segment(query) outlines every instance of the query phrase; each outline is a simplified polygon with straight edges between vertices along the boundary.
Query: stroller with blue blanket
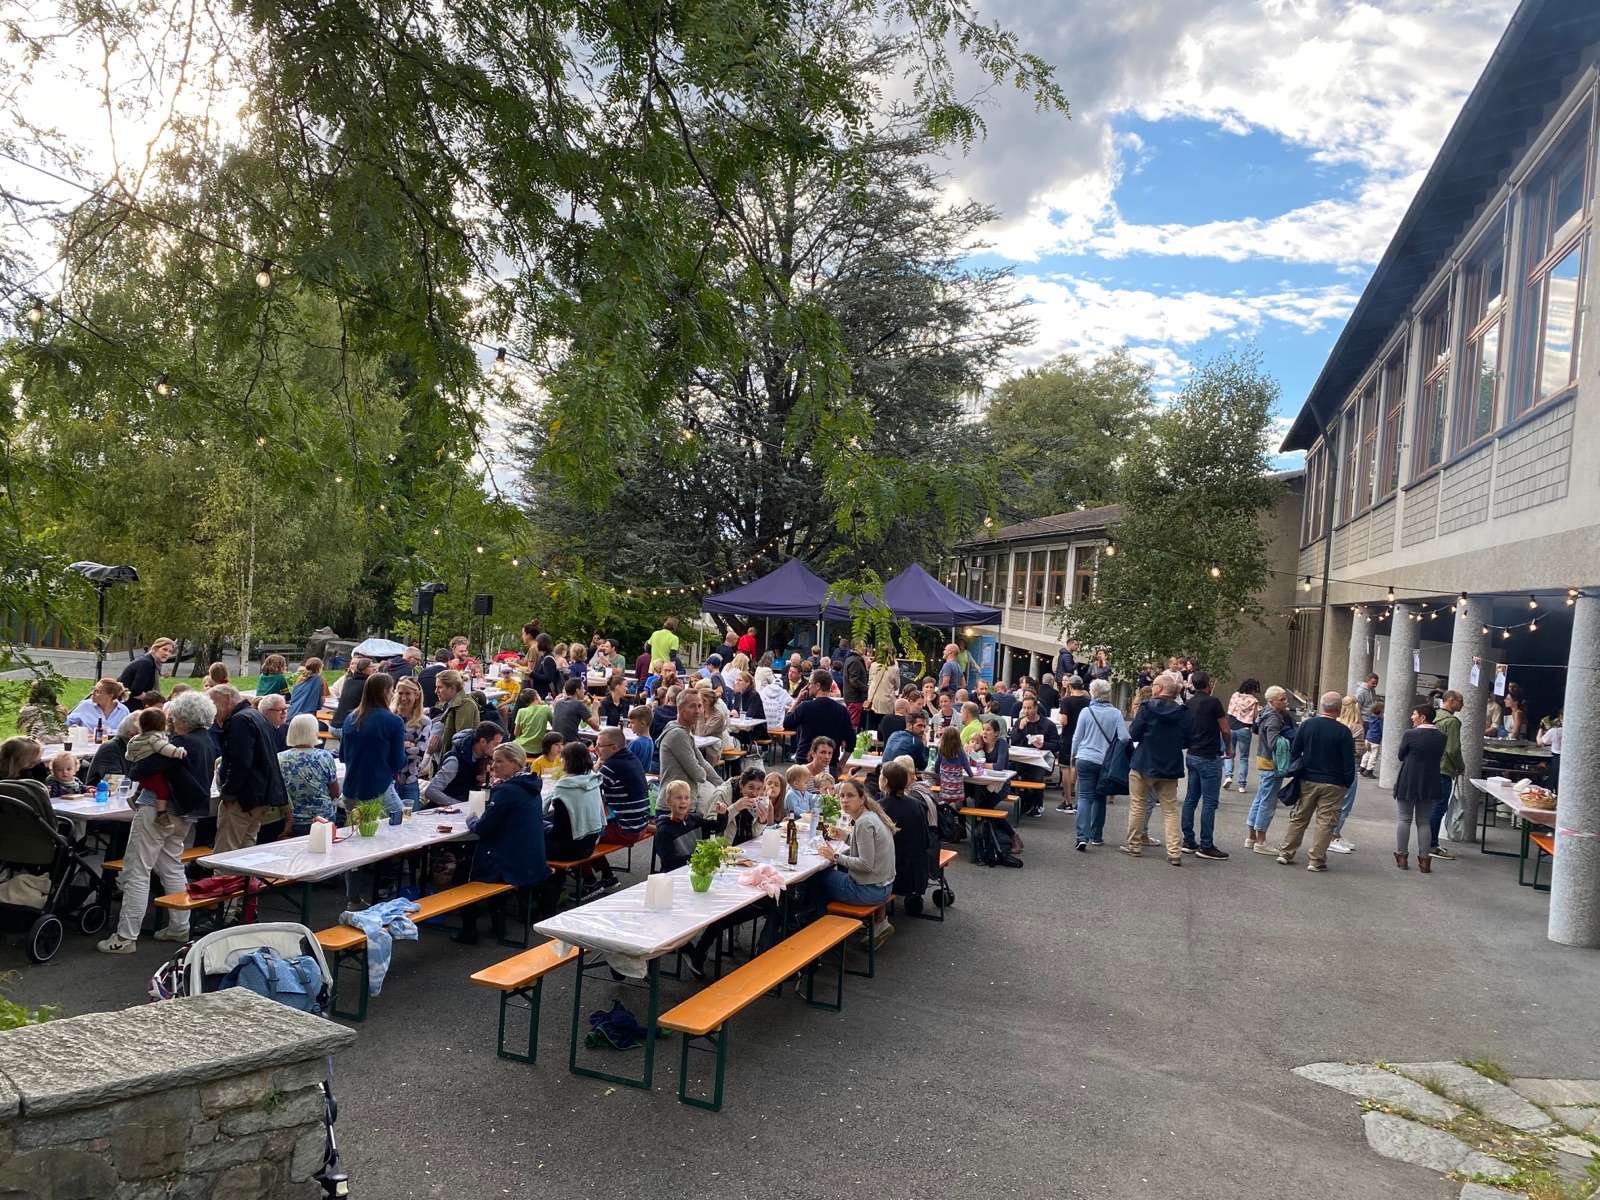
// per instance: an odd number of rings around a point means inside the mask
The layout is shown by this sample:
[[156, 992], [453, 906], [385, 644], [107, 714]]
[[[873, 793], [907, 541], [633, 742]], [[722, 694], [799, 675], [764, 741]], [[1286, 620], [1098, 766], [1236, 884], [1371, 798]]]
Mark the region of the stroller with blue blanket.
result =
[[[311, 930], [297, 923], [277, 922], [236, 926], [212, 932], [186, 945], [152, 977], [149, 990], [152, 1000], [161, 1000], [204, 994], [241, 986], [293, 1008], [324, 1017], [328, 1016], [330, 972], [321, 948]], [[332, 1084], [332, 1061], [330, 1057], [324, 1086], [326, 1143], [323, 1165], [314, 1176], [328, 1198], [349, 1196], [348, 1177], [344, 1174], [334, 1132], [338, 1107]]]

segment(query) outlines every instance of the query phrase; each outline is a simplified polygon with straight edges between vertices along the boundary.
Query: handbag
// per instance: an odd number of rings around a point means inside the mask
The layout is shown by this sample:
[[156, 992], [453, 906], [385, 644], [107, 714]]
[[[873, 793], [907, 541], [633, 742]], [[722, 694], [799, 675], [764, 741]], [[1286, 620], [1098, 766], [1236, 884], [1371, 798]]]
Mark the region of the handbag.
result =
[[1285, 769], [1279, 791], [1279, 801], [1286, 806], [1292, 806], [1297, 804], [1301, 796], [1301, 785], [1300, 774], [1305, 764], [1302, 756], [1290, 762]]

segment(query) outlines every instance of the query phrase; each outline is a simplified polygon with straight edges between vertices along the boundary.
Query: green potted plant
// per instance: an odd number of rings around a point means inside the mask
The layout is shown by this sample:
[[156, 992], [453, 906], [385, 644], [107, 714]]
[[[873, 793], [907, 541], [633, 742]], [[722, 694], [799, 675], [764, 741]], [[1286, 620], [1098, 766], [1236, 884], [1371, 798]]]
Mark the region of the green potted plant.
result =
[[690, 874], [691, 886], [695, 892], [708, 892], [715, 873], [725, 862], [725, 852], [729, 847], [727, 841], [719, 836], [701, 840], [695, 847], [690, 857]]
[[385, 814], [382, 799], [373, 799], [357, 804], [352, 813], [352, 819], [362, 837], [372, 837], [376, 835], [380, 822]]
[[821, 797], [819, 808], [822, 824], [830, 828], [837, 826], [843, 810], [836, 796], [825, 794]]

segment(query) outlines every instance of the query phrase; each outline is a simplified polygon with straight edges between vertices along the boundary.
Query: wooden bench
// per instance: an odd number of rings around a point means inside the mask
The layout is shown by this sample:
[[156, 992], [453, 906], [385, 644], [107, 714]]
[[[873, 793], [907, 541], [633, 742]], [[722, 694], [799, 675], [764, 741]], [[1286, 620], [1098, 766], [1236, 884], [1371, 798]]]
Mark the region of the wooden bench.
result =
[[[551, 971], [577, 960], [579, 950], [574, 946], [562, 951], [559, 942], [551, 940], [477, 972], [470, 977], [474, 984], [500, 991], [497, 1051], [499, 1057], [530, 1063], [536, 1063], [543, 980]], [[529, 1012], [528, 1044], [525, 1053], [506, 1049], [506, 1017], [508, 1006], [517, 999]]]
[[[1005, 821], [1011, 814], [1002, 809], [995, 808], [966, 806], [958, 809], [958, 814], [964, 818], [969, 818], [988, 821]], [[975, 834], [970, 838], [971, 846], [971, 858], [974, 863], [978, 862], [978, 840]]]
[[[720, 1110], [723, 1098], [727, 1043], [726, 1023], [764, 994], [779, 988], [796, 973], [805, 972], [807, 983], [805, 1000], [810, 1005], [837, 1011], [842, 1009], [845, 941], [859, 928], [858, 923], [845, 917], [825, 915], [660, 1016], [658, 1025], [684, 1034], [680, 1059], [679, 1101], [714, 1111]], [[716, 1057], [714, 1097], [709, 1101], [688, 1095], [688, 1054], [692, 1044], [701, 1039], [712, 1043]], [[839, 951], [837, 992], [834, 1004], [815, 1000], [814, 994], [814, 968], [821, 958], [835, 948]]]
[[[547, 859], [547, 863], [553, 872], [567, 874], [573, 883], [573, 901], [575, 905], [582, 904], [589, 893], [584, 884], [584, 870], [598, 865], [612, 853], [628, 848], [621, 843], [598, 843], [592, 853], [582, 858], [570, 860]], [[599, 890], [597, 883], [595, 890]]]
[[[316, 941], [330, 957], [330, 1013], [353, 1020], [365, 1020], [368, 1006], [369, 969], [366, 933], [357, 926], [341, 924], [316, 932]], [[418, 924], [514, 891], [511, 884], [474, 881], [420, 897], [417, 901], [418, 911], [409, 916]], [[359, 1003], [354, 1011], [340, 1011], [338, 1007], [339, 979], [343, 967], [359, 965]]]
[[867, 978], [875, 978], [875, 952], [876, 940], [873, 933], [874, 927], [879, 918], [885, 918], [890, 901], [887, 899], [875, 905], [852, 904], [840, 901], [830, 901], [826, 906], [827, 914], [846, 918], [856, 921], [866, 934], [868, 968], [865, 972], [857, 971], [847, 972]]
[[[183, 850], [180, 855], [180, 863], [186, 865], [198, 859], [213, 854], [213, 849], [209, 846], [193, 846]], [[104, 861], [101, 869], [106, 872], [120, 872], [125, 864], [123, 858]]]
[[1546, 857], [1552, 860], [1555, 854], [1555, 840], [1552, 832], [1537, 832], [1528, 827], [1524, 820], [1525, 842], [1519, 866], [1519, 885], [1525, 884], [1524, 875], [1524, 868], [1527, 861], [1527, 846], [1532, 845], [1535, 849], [1531, 886], [1537, 892], [1548, 892], [1551, 885], [1540, 886], [1539, 879], [1541, 864]]
[[1018, 824], [1026, 813], [1028, 805], [1021, 793], [1039, 793], [1038, 798], [1042, 805], [1043, 796], [1046, 786], [1043, 781], [1034, 781], [1018, 779], [1013, 779], [1009, 785], [1014, 794], [1014, 816]]

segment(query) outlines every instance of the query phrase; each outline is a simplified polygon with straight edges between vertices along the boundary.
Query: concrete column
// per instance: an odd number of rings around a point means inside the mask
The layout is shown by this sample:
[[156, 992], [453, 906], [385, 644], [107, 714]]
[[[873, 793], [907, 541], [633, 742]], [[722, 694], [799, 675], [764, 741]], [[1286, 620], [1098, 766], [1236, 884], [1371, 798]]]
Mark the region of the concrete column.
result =
[[1312, 693], [1318, 695], [1325, 691], [1338, 690], [1343, 694], [1348, 694], [1345, 676], [1352, 627], [1353, 609], [1331, 606], [1325, 610], [1326, 621], [1321, 633], [1321, 659], [1316, 663]]
[[1600, 949], [1600, 673], [1593, 665], [1600, 662], [1600, 597], [1585, 595], [1576, 599], [1565, 696], [1563, 751], [1560, 776], [1548, 937], [1556, 943]]
[[1393, 605], [1388, 651], [1389, 656], [1384, 675], [1384, 696], [1385, 706], [1379, 780], [1380, 787], [1393, 790], [1399, 767], [1398, 751], [1401, 738], [1410, 725], [1410, 710], [1415, 701], [1416, 681], [1412, 658], [1413, 652], [1420, 646], [1420, 627], [1411, 617], [1422, 608], [1417, 602], [1398, 602]]
[[[1492, 614], [1492, 601], [1483, 597], [1469, 597], [1464, 606], [1459, 606], [1455, 617], [1447, 687], [1461, 693], [1464, 703], [1460, 713], [1462, 752], [1464, 764], [1462, 783], [1457, 789], [1446, 817], [1446, 834], [1451, 841], [1475, 841], [1479, 806], [1483, 799], [1482, 793], [1464, 781], [1482, 776], [1485, 710], [1493, 679], [1489, 658], [1490, 648], [1489, 636], [1480, 632]], [[1470, 681], [1474, 656], [1480, 661], [1479, 682], [1475, 688]]]
[[1359, 686], [1371, 672], [1373, 658], [1372, 635], [1373, 622], [1362, 607], [1351, 611], [1351, 624], [1349, 636], [1348, 662], [1344, 695], [1354, 695]]

